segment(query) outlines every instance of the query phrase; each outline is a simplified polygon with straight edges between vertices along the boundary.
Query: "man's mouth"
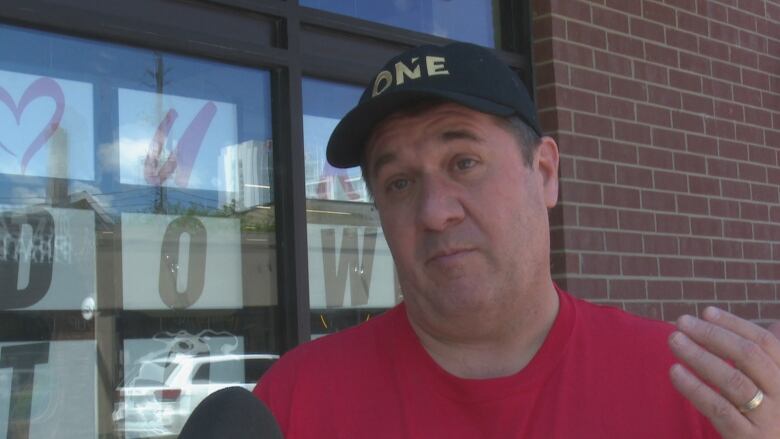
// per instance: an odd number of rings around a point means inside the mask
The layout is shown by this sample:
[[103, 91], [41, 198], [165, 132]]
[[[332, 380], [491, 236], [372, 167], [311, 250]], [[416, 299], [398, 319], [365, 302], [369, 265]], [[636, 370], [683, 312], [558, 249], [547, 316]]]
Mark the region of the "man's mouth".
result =
[[461, 257], [466, 255], [474, 250], [473, 248], [461, 247], [456, 248], [450, 248], [437, 251], [429, 258], [427, 259], [426, 264], [433, 263], [445, 263], [459, 259]]

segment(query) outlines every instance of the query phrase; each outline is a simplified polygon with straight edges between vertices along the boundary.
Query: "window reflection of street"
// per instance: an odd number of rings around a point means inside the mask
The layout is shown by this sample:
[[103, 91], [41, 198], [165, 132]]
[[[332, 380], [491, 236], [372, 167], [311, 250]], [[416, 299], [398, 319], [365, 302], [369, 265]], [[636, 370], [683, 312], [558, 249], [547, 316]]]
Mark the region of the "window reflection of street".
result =
[[192, 335], [183, 331], [173, 334], [165, 334], [150, 341], [137, 340], [135, 349], [147, 347], [151, 344], [159, 345], [160, 349], [154, 350], [126, 366], [128, 371], [124, 383], [116, 389], [114, 409], [112, 416], [116, 432], [127, 438], [177, 436], [192, 410], [207, 396], [220, 389], [230, 386], [241, 386], [250, 391], [257, 380], [279, 356], [272, 354], [245, 354], [237, 352], [240, 348], [240, 338], [224, 332], [205, 331]]

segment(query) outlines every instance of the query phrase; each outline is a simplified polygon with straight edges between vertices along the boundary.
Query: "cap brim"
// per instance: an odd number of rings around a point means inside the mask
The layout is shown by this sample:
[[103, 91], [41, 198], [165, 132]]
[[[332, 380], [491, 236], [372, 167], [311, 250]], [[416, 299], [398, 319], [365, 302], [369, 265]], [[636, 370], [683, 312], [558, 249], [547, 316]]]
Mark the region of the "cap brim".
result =
[[465, 106], [475, 110], [499, 116], [508, 116], [516, 112], [513, 108], [480, 98], [455, 92], [443, 91], [417, 90], [408, 88], [376, 97], [359, 105], [348, 113], [338, 124], [331, 135], [326, 152], [328, 162], [333, 166], [339, 168], [357, 167], [360, 163], [365, 142], [376, 124], [400, 108], [425, 98], [442, 98]]

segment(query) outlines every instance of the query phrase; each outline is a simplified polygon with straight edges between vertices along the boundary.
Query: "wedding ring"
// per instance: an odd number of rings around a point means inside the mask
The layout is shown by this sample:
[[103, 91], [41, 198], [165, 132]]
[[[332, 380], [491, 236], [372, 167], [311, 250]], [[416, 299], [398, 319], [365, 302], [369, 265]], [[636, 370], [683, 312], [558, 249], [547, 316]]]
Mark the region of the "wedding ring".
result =
[[740, 413], [747, 413], [754, 410], [760, 406], [763, 402], [764, 396], [763, 392], [759, 388], [754, 397], [749, 401], [745, 404], [739, 408]]

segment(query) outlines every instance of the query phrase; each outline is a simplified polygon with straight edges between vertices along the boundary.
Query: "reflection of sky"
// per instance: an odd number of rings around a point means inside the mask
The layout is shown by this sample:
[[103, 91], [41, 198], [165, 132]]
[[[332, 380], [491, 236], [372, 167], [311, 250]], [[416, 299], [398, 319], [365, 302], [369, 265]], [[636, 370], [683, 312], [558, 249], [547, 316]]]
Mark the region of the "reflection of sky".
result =
[[469, 0], [399, 0], [385, 1], [363, 0], [300, 0], [301, 5], [411, 30], [473, 43], [494, 48], [494, 38], [492, 2]]
[[[197, 185], [201, 189], [169, 188], [162, 191], [158, 188], [120, 182], [119, 131], [119, 88], [150, 93], [162, 88], [164, 95], [185, 97], [200, 102], [224, 103], [233, 108], [232, 126], [228, 135], [236, 144], [251, 140], [263, 141], [272, 138], [270, 100], [270, 74], [266, 71], [240, 67], [58, 35], [0, 25], [0, 71], [14, 72], [35, 77], [48, 76], [63, 80], [90, 84], [93, 121], [85, 130], [93, 134], [91, 157], [79, 159], [72, 167], [85, 171], [68, 180], [56, 181], [36, 176], [17, 176], [0, 171], [0, 204], [35, 204], [43, 202], [52, 192], [52, 185], [62, 187], [67, 195], [86, 190], [107, 210], [138, 211], [151, 211], [159, 198], [163, 197], [168, 203], [188, 207], [192, 204], [208, 209], [219, 209], [219, 195], [212, 180], [217, 174], [216, 170]], [[128, 147], [146, 151], [149, 145], [141, 141]], [[162, 79], [159, 84], [154, 80], [156, 72]], [[0, 120], [4, 117], [2, 113], [4, 105], [0, 103]], [[184, 115], [180, 115], [179, 123], [184, 123]], [[86, 172], [93, 162], [93, 171]], [[88, 106], [84, 103], [84, 115]]]

